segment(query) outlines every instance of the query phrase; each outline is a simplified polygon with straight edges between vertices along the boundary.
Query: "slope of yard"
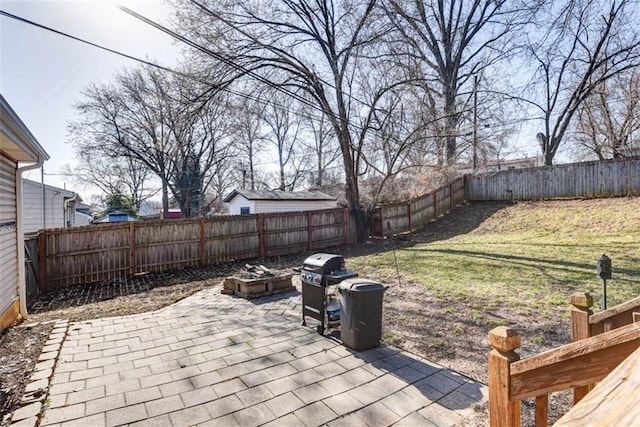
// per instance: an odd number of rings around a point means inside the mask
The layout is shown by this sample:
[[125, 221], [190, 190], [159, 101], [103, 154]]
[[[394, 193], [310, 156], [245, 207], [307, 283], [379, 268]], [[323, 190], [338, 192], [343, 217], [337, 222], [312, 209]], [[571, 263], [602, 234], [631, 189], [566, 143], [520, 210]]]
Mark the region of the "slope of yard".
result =
[[[460, 325], [452, 331], [463, 329], [466, 318], [485, 325], [489, 329], [495, 325], [508, 324], [522, 331], [523, 339], [536, 345], [546, 343], [545, 334], [564, 335], [560, 340], [568, 340], [567, 321], [570, 295], [577, 291], [591, 292], [595, 301], [594, 311], [600, 310], [603, 284], [596, 276], [596, 261], [604, 253], [612, 259], [613, 277], [608, 283], [607, 291], [609, 307], [640, 295], [640, 198], [620, 198], [616, 199], [525, 202], [513, 204], [476, 204], [464, 207], [449, 216], [431, 224], [395, 251], [402, 283], [398, 285], [393, 250], [352, 258], [348, 262], [358, 266], [361, 276], [377, 276], [386, 283], [392, 283], [389, 294], [407, 297], [401, 299], [414, 300], [418, 294], [429, 300], [422, 307], [433, 305], [440, 307], [438, 317], [459, 318]], [[416, 310], [398, 314], [410, 323], [419, 322], [420, 304], [414, 301]], [[459, 224], [465, 228], [460, 235], [454, 231]]]
[[[526, 357], [570, 342], [569, 321], [570, 295], [577, 291], [591, 292], [595, 299], [594, 313], [601, 308], [602, 284], [596, 276], [596, 261], [604, 253], [612, 259], [613, 275], [607, 286], [608, 308], [640, 295], [640, 198], [620, 198], [616, 199], [525, 202], [512, 204], [478, 203], [462, 207], [450, 215], [430, 224], [419, 233], [409, 236], [394, 249], [400, 275], [399, 281], [392, 249], [351, 258], [348, 263], [358, 267], [361, 276], [376, 278], [391, 285], [385, 296], [384, 338], [387, 343], [399, 346], [486, 383], [487, 375], [487, 332], [499, 325], [508, 325], [518, 330], [522, 337], [521, 357]], [[567, 394], [551, 399], [551, 413], [567, 405]]]

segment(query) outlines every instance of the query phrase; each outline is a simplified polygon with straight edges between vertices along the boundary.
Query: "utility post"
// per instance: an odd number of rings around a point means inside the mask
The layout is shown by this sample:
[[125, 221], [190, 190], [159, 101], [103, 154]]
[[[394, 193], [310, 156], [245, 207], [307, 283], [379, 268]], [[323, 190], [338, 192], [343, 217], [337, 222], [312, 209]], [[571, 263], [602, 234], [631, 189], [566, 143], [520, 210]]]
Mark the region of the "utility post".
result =
[[473, 155], [472, 166], [474, 173], [477, 169], [477, 109], [477, 92], [478, 78], [477, 74], [474, 75], [473, 92], [473, 142], [472, 140], [473, 148]]

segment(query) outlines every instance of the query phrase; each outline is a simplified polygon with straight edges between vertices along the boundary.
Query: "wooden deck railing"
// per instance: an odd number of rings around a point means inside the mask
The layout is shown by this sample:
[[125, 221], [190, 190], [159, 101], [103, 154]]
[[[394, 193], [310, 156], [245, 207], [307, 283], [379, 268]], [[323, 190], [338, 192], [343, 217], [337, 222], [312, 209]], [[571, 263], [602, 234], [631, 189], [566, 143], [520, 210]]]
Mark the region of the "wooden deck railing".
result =
[[637, 402], [640, 395], [640, 348], [639, 348], [618, 366], [583, 399], [553, 425], [559, 427], [613, 426], [630, 426], [637, 425], [640, 418], [640, 407]]
[[[548, 393], [574, 388], [574, 401], [580, 400], [594, 384], [602, 380], [633, 352], [640, 346], [640, 323], [633, 323], [634, 319], [639, 317], [637, 308], [640, 304], [640, 298], [628, 302], [594, 316], [589, 308], [593, 305], [593, 299], [587, 294], [574, 294], [571, 299], [573, 306], [572, 313], [572, 338], [576, 342], [521, 360], [516, 351], [520, 346], [521, 338], [515, 330], [504, 326], [493, 329], [489, 334], [489, 342], [493, 349], [489, 354], [489, 406], [491, 426], [520, 426], [521, 418], [521, 399], [535, 397], [535, 418], [536, 426], [546, 426], [548, 422]], [[610, 325], [605, 329], [604, 324]]]
[[[593, 297], [587, 293], [578, 292], [571, 295], [571, 303], [573, 307], [571, 311], [571, 338], [573, 342], [598, 335], [629, 324], [634, 323], [634, 314], [640, 317], [640, 297], [633, 299], [604, 311], [594, 314], [591, 309], [593, 306]], [[594, 383], [583, 386], [573, 388], [573, 399], [575, 405], [594, 387]]]

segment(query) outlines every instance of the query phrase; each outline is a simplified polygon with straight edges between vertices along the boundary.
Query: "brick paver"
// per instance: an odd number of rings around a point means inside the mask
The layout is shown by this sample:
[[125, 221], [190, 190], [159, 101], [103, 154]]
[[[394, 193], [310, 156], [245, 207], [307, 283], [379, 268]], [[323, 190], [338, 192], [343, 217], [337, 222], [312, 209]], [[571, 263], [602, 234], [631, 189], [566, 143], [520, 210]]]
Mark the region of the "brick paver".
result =
[[[469, 415], [473, 405], [483, 403], [487, 398], [486, 386], [413, 355], [388, 346], [357, 353], [345, 347], [337, 339], [317, 335], [315, 326], [301, 327], [301, 295], [296, 292], [249, 301], [221, 294], [219, 287], [202, 291], [166, 308], [151, 313], [64, 324], [51, 336], [33, 384], [50, 383], [47, 396], [49, 406], [43, 405], [40, 420], [41, 426], [66, 424], [85, 425], [239, 425], [243, 426], [280, 425], [328, 426], [451, 425]], [[17, 414], [16, 422], [27, 419], [40, 405], [32, 405]]]

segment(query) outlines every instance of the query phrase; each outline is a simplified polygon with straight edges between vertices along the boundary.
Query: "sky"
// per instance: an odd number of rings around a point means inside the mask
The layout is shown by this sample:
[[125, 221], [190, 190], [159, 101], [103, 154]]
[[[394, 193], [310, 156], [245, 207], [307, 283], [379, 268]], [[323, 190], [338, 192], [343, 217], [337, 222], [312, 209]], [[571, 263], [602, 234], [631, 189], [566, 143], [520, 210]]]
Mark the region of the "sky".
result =
[[[116, 72], [126, 67], [137, 66], [137, 62], [99, 49], [34, 26], [0, 15], [0, 91], [51, 158], [44, 165], [44, 183], [78, 192], [84, 197], [83, 192], [75, 188], [71, 177], [60, 175], [62, 166], [75, 164], [73, 147], [67, 143], [66, 124], [76, 118], [74, 103], [82, 99], [81, 92], [91, 82], [109, 83]], [[181, 51], [172, 38], [118, 9], [118, 5], [123, 5], [157, 22], [167, 23], [168, 9], [163, 0], [0, 0], [0, 10], [57, 30], [141, 59], [153, 60], [170, 67], [176, 63]], [[40, 182], [40, 170], [25, 173], [26, 178]]]
[[[115, 73], [126, 67], [137, 66], [137, 62], [10, 18], [0, 15], [0, 92], [52, 158], [44, 164], [44, 180], [46, 184], [78, 192], [87, 201], [92, 190], [84, 190], [75, 185], [72, 177], [60, 174], [65, 165], [75, 166], [73, 147], [67, 143], [66, 124], [77, 118], [73, 104], [82, 99], [82, 90], [92, 82], [105, 83], [112, 81]], [[86, 40], [139, 58], [156, 61], [165, 66], [172, 67], [180, 57], [180, 46], [169, 36], [118, 9], [118, 5], [123, 5], [157, 22], [166, 24], [170, 16], [169, 7], [161, 0], [0, 0], [1, 10]], [[528, 137], [526, 147], [519, 155], [537, 155], [537, 146]], [[40, 170], [25, 173], [26, 178], [40, 182]], [[514, 139], [536, 133], [527, 128]]]

